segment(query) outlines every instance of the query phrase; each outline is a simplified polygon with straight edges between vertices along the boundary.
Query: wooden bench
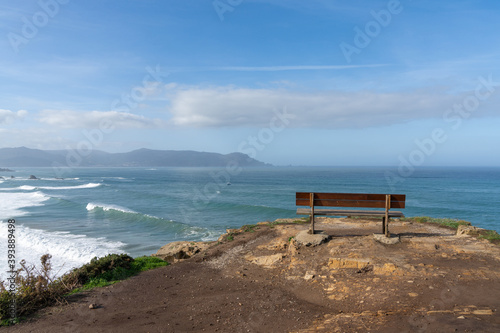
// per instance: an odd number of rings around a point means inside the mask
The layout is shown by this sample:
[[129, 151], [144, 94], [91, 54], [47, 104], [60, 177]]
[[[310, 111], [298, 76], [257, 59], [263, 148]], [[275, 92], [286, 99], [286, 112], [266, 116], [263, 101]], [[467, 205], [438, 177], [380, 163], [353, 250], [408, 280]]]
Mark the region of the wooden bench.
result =
[[[390, 217], [404, 217], [403, 213], [399, 211], [391, 211], [392, 207], [400, 209], [405, 208], [405, 195], [393, 194], [373, 194], [351, 193], [322, 193], [296, 192], [296, 206], [308, 206], [311, 208], [297, 208], [297, 215], [310, 215], [310, 233], [314, 233], [314, 216], [318, 215], [339, 216], [383, 216], [382, 227], [382, 233], [389, 237], [390, 235], [388, 225]], [[315, 207], [333, 207], [356, 208], [382, 208], [385, 210], [359, 210], [337, 209], [315, 209]]]

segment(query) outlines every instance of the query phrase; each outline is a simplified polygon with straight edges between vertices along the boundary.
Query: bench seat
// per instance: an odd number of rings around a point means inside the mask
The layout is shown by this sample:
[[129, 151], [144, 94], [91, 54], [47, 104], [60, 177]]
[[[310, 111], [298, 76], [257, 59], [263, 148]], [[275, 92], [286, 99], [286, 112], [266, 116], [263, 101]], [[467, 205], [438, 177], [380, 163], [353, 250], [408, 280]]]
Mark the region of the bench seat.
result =
[[[337, 216], [385, 216], [385, 211], [363, 210], [349, 210], [341, 209], [337, 210], [333, 209], [314, 209], [314, 215]], [[310, 215], [312, 209], [308, 208], [298, 208], [297, 211], [297, 215]], [[388, 214], [389, 217], [404, 217], [404, 214], [400, 211], [389, 211]]]

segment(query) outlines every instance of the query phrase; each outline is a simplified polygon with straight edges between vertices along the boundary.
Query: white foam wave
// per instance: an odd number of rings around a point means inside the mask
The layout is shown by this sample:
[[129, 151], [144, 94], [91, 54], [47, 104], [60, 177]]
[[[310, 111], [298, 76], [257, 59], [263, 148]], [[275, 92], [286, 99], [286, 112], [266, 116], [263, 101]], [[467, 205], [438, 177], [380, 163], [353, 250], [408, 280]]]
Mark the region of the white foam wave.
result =
[[[37, 187], [26, 185], [24, 185], [19, 187], [16, 189], [25, 190], [35, 190], [36, 188]], [[14, 188], [13, 190], [15, 190]]]
[[116, 205], [109, 204], [93, 203], [88, 203], [86, 207], [87, 211], [92, 211], [100, 208], [101, 209], [105, 211], [108, 211], [113, 210], [122, 212], [127, 213], [132, 213], [136, 214], [138, 213], [130, 209]]
[[15, 218], [21, 216], [28, 214], [20, 209], [28, 207], [42, 206], [44, 201], [50, 199], [50, 197], [41, 192], [37, 191], [38, 192], [24, 193], [0, 193], [0, 211], [2, 214], [2, 218]]
[[[94, 238], [83, 235], [70, 234], [69, 232], [50, 232], [38, 229], [34, 229], [20, 225], [16, 225], [15, 231], [16, 247], [16, 261], [18, 262], [24, 258], [28, 264], [35, 264], [39, 267], [41, 256], [47, 253], [52, 254], [52, 260], [53, 272], [61, 275], [73, 268], [78, 267], [89, 262], [95, 256], [100, 257], [112, 253], [123, 253], [122, 247], [126, 244], [119, 242], [111, 241], [104, 238]], [[7, 223], [3, 222], [0, 225], [0, 244], [7, 244]], [[0, 279], [6, 278], [7, 264], [7, 260], [0, 260]], [[0, 256], [7, 259], [7, 245], [0, 247]]]
[[86, 184], [71, 186], [36, 186], [38, 187], [28, 185], [24, 185], [14, 188], [6, 188], [0, 189], [0, 190], [5, 191], [14, 191], [19, 190], [30, 191], [39, 189], [46, 190], [59, 190], [80, 189], [85, 189], [94, 188], [98, 187], [102, 185], [102, 183], [90, 183]]
[[39, 189], [52, 190], [60, 190], [77, 189], [81, 189], [94, 188], [98, 187], [102, 185], [101, 183], [88, 183], [88, 184], [72, 186], [62, 186], [56, 187], [50, 186], [42, 187], [38, 187]]

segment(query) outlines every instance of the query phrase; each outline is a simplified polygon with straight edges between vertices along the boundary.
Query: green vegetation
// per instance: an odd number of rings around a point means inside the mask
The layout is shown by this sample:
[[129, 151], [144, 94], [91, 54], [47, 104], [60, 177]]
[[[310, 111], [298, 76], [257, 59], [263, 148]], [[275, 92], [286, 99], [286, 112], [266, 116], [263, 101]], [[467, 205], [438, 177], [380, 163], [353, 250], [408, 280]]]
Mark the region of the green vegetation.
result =
[[284, 220], [277, 220], [271, 223], [271, 225], [288, 224], [305, 224], [310, 222], [309, 217], [301, 217], [303, 218], [296, 219], [292, 221]]
[[401, 218], [400, 221], [410, 221], [420, 223], [430, 223], [454, 229], [459, 229], [457, 228], [461, 225], [471, 225], [471, 223], [467, 221], [447, 218], [433, 218], [425, 216], [417, 216], [419, 217], [405, 218]]
[[99, 259], [95, 258], [88, 264], [71, 272], [69, 278], [70, 280], [76, 277], [82, 286], [73, 290], [68, 294], [73, 294], [85, 290], [91, 289], [95, 287], [101, 287], [115, 283], [137, 274], [140, 272], [168, 265], [168, 263], [156, 257], [148, 257], [144, 256], [133, 259], [126, 255], [119, 255], [113, 254]]
[[[89, 263], [58, 278], [52, 278], [51, 255], [47, 254], [41, 257], [41, 267], [37, 268], [35, 265], [27, 265], [24, 260], [20, 262], [21, 268], [17, 270], [13, 281], [0, 281], [0, 318], [2, 326], [14, 324], [24, 317], [44, 307], [64, 302], [67, 295], [97, 287], [112, 284], [144, 271], [162, 266], [168, 265], [168, 263], [156, 257], [140, 257], [135, 259], [125, 254], [111, 254], [101, 258], [95, 258]], [[11, 318], [10, 306], [15, 304], [16, 318]], [[15, 293], [9, 293], [9, 285], [13, 282], [16, 288]]]
[[485, 231], [481, 233], [478, 237], [484, 239], [485, 239], [493, 243], [498, 244], [500, 243], [500, 233], [499, 235], [496, 231], [490, 230], [485, 230]]
[[253, 225], [243, 225], [240, 229], [244, 232], [254, 232], [259, 229], [257, 225], [255, 224]]

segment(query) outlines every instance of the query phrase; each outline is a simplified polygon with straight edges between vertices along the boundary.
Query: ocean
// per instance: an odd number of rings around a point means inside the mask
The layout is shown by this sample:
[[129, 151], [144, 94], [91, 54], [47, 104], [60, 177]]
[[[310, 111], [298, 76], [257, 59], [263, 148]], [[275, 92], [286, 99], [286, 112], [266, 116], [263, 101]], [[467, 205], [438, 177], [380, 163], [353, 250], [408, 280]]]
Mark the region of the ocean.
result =
[[[297, 191], [407, 194], [407, 208], [403, 210], [406, 216], [421, 216], [444, 217], [467, 220], [480, 227], [500, 231], [500, 223], [497, 218], [500, 208], [500, 168], [421, 168], [404, 173], [394, 168], [372, 167], [267, 167], [261, 168], [77, 168], [65, 170], [63, 179], [51, 168], [13, 168], [14, 172], [0, 172], [0, 189], [0, 279], [4, 279], [8, 268], [8, 219], [15, 219], [15, 239], [16, 261], [24, 259], [29, 263], [38, 264], [41, 255], [51, 253], [54, 271], [60, 274], [86, 263], [95, 256], [103, 256], [110, 253], [127, 253], [134, 257], [153, 253], [168, 242], [183, 240], [196, 241], [214, 240], [228, 228], [234, 228], [263, 221], [296, 217], [295, 195]], [[37, 176], [37, 180], [29, 179], [30, 175]]]

